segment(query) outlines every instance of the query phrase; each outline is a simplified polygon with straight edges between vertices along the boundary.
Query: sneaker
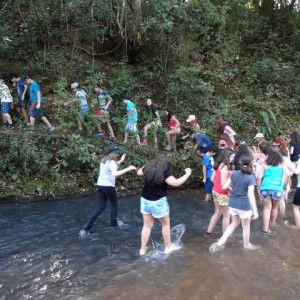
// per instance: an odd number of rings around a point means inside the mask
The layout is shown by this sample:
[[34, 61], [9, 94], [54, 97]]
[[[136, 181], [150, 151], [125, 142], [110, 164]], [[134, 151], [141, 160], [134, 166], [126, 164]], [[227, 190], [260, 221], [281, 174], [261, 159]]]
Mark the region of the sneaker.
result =
[[219, 251], [224, 249], [224, 245], [220, 245], [217, 243], [213, 243], [209, 248], [209, 252], [212, 253]]
[[102, 130], [102, 132], [98, 132], [92, 135], [94, 137], [99, 137], [105, 134], [104, 133]]
[[255, 250], [259, 249], [259, 247], [254, 245], [250, 243], [249, 243], [247, 247], [244, 246], [244, 249], [247, 250]]
[[118, 139], [114, 137], [110, 137], [108, 140], [108, 142], [114, 142]]
[[14, 125], [10, 124], [7, 126], [7, 129], [13, 129], [14, 127]]
[[89, 236], [89, 232], [85, 229], [81, 229], [79, 233], [79, 237], [81, 237], [82, 238], [87, 236], [88, 234]]
[[164, 148], [165, 150], [170, 151], [172, 148], [172, 146], [170, 145], [166, 145]]
[[51, 132], [55, 130], [56, 128], [53, 126], [52, 126], [48, 128], [48, 131]]
[[262, 232], [265, 236], [266, 235], [271, 233], [271, 231], [269, 228], [268, 230], [264, 231], [266, 230], [262, 230]]
[[147, 146], [148, 144], [147, 140], [142, 140], [144, 141], [140, 142], [140, 145]]

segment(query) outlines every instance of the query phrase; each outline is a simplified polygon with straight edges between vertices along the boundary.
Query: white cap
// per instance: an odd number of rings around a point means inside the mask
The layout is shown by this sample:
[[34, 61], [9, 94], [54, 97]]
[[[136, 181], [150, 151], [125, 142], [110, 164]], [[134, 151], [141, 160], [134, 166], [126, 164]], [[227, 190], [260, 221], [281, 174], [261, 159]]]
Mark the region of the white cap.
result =
[[78, 87], [80, 85], [76, 82], [75, 82], [71, 84], [71, 89], [74, 89]]
[[255, 137], [254, 138], [254, 139], [259, 138], [264, 138], [264, 137], [263, 133], [257, 133]]
[[186, 121], [187, 122], [195, 121], [196, 118], [195, 115], [190, 115]]

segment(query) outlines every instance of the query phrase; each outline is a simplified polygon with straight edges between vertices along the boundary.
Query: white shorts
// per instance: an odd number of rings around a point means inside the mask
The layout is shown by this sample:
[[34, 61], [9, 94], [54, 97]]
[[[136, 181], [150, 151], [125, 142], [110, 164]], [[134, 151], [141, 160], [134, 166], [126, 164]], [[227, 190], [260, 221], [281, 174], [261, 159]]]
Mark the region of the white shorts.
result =
[[234, 216], [238, 215], [241, 219], [247, 219], [252, 217], [253, 213], [253, 211], [251, 210], [246, 211], [237, 209], [230, 207], [229, 208], [229, 213]]

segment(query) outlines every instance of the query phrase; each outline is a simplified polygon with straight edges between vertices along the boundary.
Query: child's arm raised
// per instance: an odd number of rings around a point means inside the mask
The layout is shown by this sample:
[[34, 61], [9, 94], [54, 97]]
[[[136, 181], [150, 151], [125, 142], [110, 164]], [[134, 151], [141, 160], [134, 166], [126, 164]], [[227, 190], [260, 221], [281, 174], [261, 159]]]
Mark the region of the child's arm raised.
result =
[[185, 175], [177, 179], [173, 176], [170, 176], [167, 178], [165, 180], [166, 183], [171, 186], [178, 187], [184, 183], [189, 177], [191, 174], [191, 170], [190, 168], [186, 168], [185, 171]]

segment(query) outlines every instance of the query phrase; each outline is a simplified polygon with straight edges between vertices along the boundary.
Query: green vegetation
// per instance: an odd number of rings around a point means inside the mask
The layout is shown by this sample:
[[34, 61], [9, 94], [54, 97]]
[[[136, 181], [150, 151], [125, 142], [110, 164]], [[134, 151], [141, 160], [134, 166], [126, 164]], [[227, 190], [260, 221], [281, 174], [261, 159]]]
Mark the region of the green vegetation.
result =
[[[20, 73], [29, 69], [45, 91], [47, 100], [47, 116], [59, 128], [55, 134], [45, 136], [42, 131], [31, 135], [24, 131], [19, 134], [1, 134], [0, 179], [1, 195], [43, 194], [81, 191], [93, 188], [98, 170], [98, 162], [107, 145], [103, 139], [98, 140], [72, 134], [76, 127], [75, 110], [62, 106], [71, 96], [67, 88], [76, 79], [91, 95], [93, 83], [101, 80], [114, 98], [112, 124], [119, 141], [122, 141], [125, 118], [125, 109], [120, 97], [126, 92], [132, 95], [139, 110], [139, 129], [143, 127], [147, 119], [143, 110], [147, 97], [151, 97], [161, 110], [169, 105], [182, 123], [190, 113], [196, 114], [207, 134], [216, 140], [219, 134], [214, 122], [221, 117], [229, 122], [238, 134], [237, 139], [245, 139], [250, 142], [257, 131], [262, 131], [270, 138], [275, 135], [282, 135], [299, 128], [300, 96], [300, 1], [258, 0], [191, 0], [187, 2], [176, 0], [165, 1], [155, 0], [68, 0], [64, 1], [52, 0], [14, 0], [0, 5], [0, 68], [3, 75], [12, 72]], [[152, 147], [139, 149], [134, 142], [125, 147], [128, 151], [127, 162], [140, 166], [158, 153]], [[175, 166], [174, 172], [179, 174], [185, 166], [190, 165], [196, 170], [195, 175], [200, 175], [199, 160], [191, 153], [179, 148], [178, 154], [171, 156]], [[140, 183], [132, 174], [121, 180], [121, 186], [139, 187]], [[164, 131], [160, 130], [158, 134], [160, 147], [164, 144]], [[96, 112], [96, 104], [93, 99], [91, 104]]]

